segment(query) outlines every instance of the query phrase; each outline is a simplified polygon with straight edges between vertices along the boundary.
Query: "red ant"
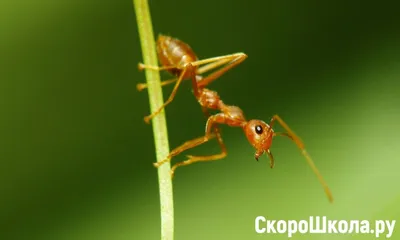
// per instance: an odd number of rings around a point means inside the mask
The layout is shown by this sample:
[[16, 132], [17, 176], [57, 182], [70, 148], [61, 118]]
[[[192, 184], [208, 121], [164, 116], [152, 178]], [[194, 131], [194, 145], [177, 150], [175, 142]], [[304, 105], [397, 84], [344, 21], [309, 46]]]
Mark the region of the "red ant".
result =
[[[297, 146], [318, 178], [330, 202], [334, 201], [332, 195], [327, 185], [304, 147], [303, 143], [300, 139], [278, 115], [274, 115], [269, 124], [259, 120], [251, 120], [247, 121], [242, 111], [239, 107], [227, 105], [221, 100], [217, 92], [204, 88], [210, 83], [232, 68], [244, 61], [248, 56], [243, 53], [239, 53], [199, 60], [189, 45], [177, 39], [163, 35], [159, 35], [157, 42], [157, 47], [158, 57], [162, 66], [149, 66], [139, 63], [139, 70], [150, 69], [159, 71], [166, 70], [178, 78], [161, 82], [163, 86], [171, 83], [176, 82], [175, 86], [167, 101], [157, 110], [144, 118], [147, 123], [173, 100], [182, 81], [189, 78], [191, 79], [193, 91], [196, 98], [201, 106], [203, 111], [208, 117], [205, 134], [204, 136], [188, 141], [171, 151], [167, 158], [160, 162], [154, 163], [154, 167], [159, 167], [166, 162], [170, 162], [172, 158], [184, 151], [202, 144], [216, 137], [221, 148], [222, 152], [218, 154], [206, 156], [196, 156], [188, 155], [188, 160], [177, 163], [171, 168], [171, 176], [172, 178], [177, 167], [191, 164], [197, 162], [218, 160], [226, 157], [227, 151], [218, 128], [215, 124], [226, 124], [232, 127], [241, 127], [251, 145], [256, 149], [255, 158], [257, 161], [262, 154], [266, 153], [270, 160], [270, 167], [274, 168], [274, 159], [270, 149], [273, 137], [278, 136], [285, 136], [292, 140]], [[272, 127], [277, 121], [287, 132], [274, 132]], [[224, 65], [225, 66], [205, 77], [204, 78], [201, 74]], [[209, 116], [208, 111], [208, 109], [217, 110], [221, 112], [214, 115]], [[136, 88], [140, 91], [147, 87], [146, 84], [138, 84]]]

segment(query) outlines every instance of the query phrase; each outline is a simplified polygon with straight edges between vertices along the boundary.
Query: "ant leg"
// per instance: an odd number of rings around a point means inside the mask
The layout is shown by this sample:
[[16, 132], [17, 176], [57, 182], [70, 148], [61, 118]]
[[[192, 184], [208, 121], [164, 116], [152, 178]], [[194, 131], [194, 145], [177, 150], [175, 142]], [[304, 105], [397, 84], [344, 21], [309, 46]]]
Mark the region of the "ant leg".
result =
[[200, 66], [197, 71], [198, 74], [202, 74], [207, 72], [218, 67], [223, 65], [231, 61], [231, 57], [227, 57], [229, 58], [220, 59], [214, 62], [209, 63], [203, 66]]
[[[204, 143], [213, 138], [217, 135], [214, 134], [210, 134], [208, 137], [206, 136], [199, 137], [195, 139], [188, 141], [184, 143], [180, 146], [176, 148], [171, 151], [167, 158], [159, 162], [153, 163], [154, 166], [158, 168], [159, 167], [163, 164], [171, 161], [172, 157], [179, 155], [182, 152], [191, 148], [193, 148]], [[202, 107], [202, 110], [206, 117], [210, 117], [208, 116], [210, 115], [208, 111], [205, 107]]]
[[184, 151], [195, 147], [200, 145], [210, 140], [215, 137], [215, 134], [211, 134], [208, 136], [204, 136], [193, 139], [186, 142], [171, 151], [167, 158], [159, 162], [153, 163], [154, 166], [158, 168], [159, 167], [164, 164], [171, 161], [172, 158], [178, 155]]
[[170, 173], [172, 179], [174, 176], [174, 174], [177, 167], [189, 165], [196, 162], [213, 161], [219, 160], [224, 158], [227, 156], [227, 152], [226, 147], [220, 134], [218, 128], [215, 128], [215, 129], [217, 140], [220, 146], [222, 151], [221, 153], [207, 156], [199, 156], [187, 155], [188, 159], [182, 162], [176, 163], [171, 169]]
[[214, 126], [214, 132], [210, 132], [213, 128], [214, 123], [222, 123], [223, 118], [222, 114], [217, 114], [208, 118], [207, 125], [207, 130], [205, 136], [194, 139], [186, 142], [180, 146], [176, 148], [169, 154], [167, 158], [160, 162], [153, 163], [155, 167], [159, 167], [163, 164], [171, 161], [172, 157], [176, 156], [186, 150], [193, 148], [202, 144], [210, 140], [215, 137], [217, 137], [218, 142], [222, 150], [221, 154], [217, 154], [208, 156], [194, 156], [188, 155], [188, 160], [175, 164], [172, 168], [170, 173], [172, 178], [177, 167], [191, 164], [195, 162], [204, 161], [209, 161], [218, 160], [223, 158], [227, 155], [227, 151], [224, 143], [221, 136], [218, 128]]
[[[145, 69], [151, 69], [149, 70], [159, 71], [172, 69], [176, 69], [179, 67], [175, 66], [161, 66], [163, 67], [156, 66], [146, 65], [142, 63], [139, 63], [138, 66], [139, 71], [141, 71]], [[177, 78], [173, 78], [175, 79], [166, 80], [161, 82], [161, 86], [164, 86], [175, 82], [179, 79]], [[147, 84], [145, 83], [140, 83], [138, 84], [137, 85], [137, 89], [138, 91], [142, 91], [143, 89], [147, 88]]]
[[145, 69], [151, 69], [149, 70], [159, 71], [173, 69], [177, 68], [177, 66], [164, 66], [160, 67], [158, 66], [146, 65], [142, 63], [139, 63], [138, 66], [139, 71], [141, 71]]
[[[233, 66], [227, 66], [221, 69], [222, 71], [220, 74], [215, 74], [219, 72], [218, 70], [211, 79], [211, 75], [207, 77], [208, 80], [206, 86], [210, 82], [214, 80], [230, 69], [239, 64], [248, 56], [243, 53], [236, 53], [234, 54], [210, 58], [196, 61], [191, 63], [194, 66], [199, 66], [205, 64], [207, 64], [197, 69], [196, 74], [202, 74], [230, 62], [235, 62]], [[138, 66], [139, 70], [143, 70], [145, 68], [158, 71], [179, 68], [178, 66], [164, 66], [162, 67], [146, 65], [139, 63]], [[171, 80], [162, 81], [160, 85], [164, 86], [175, 82], [179, 79], [169, 79]], [[142, 91], [143, 89], [147, 88], [147, 84], [143, 83], [139, 83], [137, 86], [138, 91]], [[237, 59], [240, 59], [236, 63]]]
[[212, 155], [204, 156], [199, 156], [187, 155], [188, 159], [182, 162], [177, 163], [172, 167], [170, 172], [171, 174], [171, 178], [173, 178], [174, 174], [175, 171], [177, 167], [189, 165], [196, 162], [213, 161], [222, 159], [226, 157], [227, 155], [227, 151], [226, 147], [224, 143], [218, 127], [215, 126], [215, 123], [224, 123], [225, 117], [224, 113], [219, 113], [208, 118], [206, 126], [206, 133], [205, 137], [207, 138], [207, 137], [211, 132], [214, 128], [214, 133], [221, 148], [221, 153]]
[[228, 71], [243, 62], [247, 57], [247, 55], [243, 53], [239, 53], [230, 55], [224, 57], [218, 61], [202, 67], [201, 71], [207, 70], [207, 71], [213, 68], [217, 67], [221, 65], [226, 64], [225, 66], [218, 70], [210, 74], [206, 77], [198, 81], [198, 86], [201, 87], [207, 86], [210, 83], [215, 80]]
[[[174, 78], [172, 79], [161, 81], [161, 86], [163, 86], [171, 84], [177, 81], [178, 79], [179, 78]], [[138, 91], [141, 91], [145, 89], [146, 87], [147, 89], [147, 84], [145, 83], [138, 83], [136, 86]]]
[[168, 104], [172, 102], [182, 81], [187, 71], [190, 71], [191, 76], [195, 76], [194, 70], [193, 66], [190, 63], [186, 65], [179, 77], [172, 92], [167, 100], [161, 107], [149, 115], [144, 118], [145, 122], [148, 123], [149, 123], [149, 121], [163, 110]]
[[182, 162], [176, 163], [171, 169], [170, 173], [172, 178], [174, 177], [175, 171], [177, 167], [184, 166], [197, 162], [208, 161], [213, 161], [220, 160], [226, 157], [228, 152], [224, 151], [219, 154], [212, 155], [208, 156], [199, 156], [187, 155], [188, 159]]
[[[193, 62], [191, 63], [195, 66], [206, 65], [200, 68], [201, 69], [205, 69], [201, 72], [203, 73], [210, 70], [223, 64], [221, 61], [229, 62], [231, 60], [239, 57], [243, 57], [245, 58], [248, 56], [244, 53], [236, 53], [232, 54], [215, 57], [199, 60]], [[216, 62], [221, 62], [218, 64], [214, 62]], [[209, 65], [210, 64], [210, 67], [206, 67], [207, 66]], [[211, 66], [215, 66], [213, 67], [212, 68]]]
[[323, 187], [326, 194], [330, 202], [333, 202], [333, 197], [331, 192], [328, 186], [317, 168], [314, 163], [312, 159], [306, 150], [304, 146], [304, 144], [301, 140], [289, 127], [278, 115], [274, 115], [271, 120], [270, 125], [271, 126], [273, 125], [276, 120], [287, 132], [288, 133], [274, 133], [274, 136], [285, 136], [290, 138], [297, 146], [301, 151], [301, 152], [307, 161], [309, 165], [313, 171], [316, 175], [319, 181]]

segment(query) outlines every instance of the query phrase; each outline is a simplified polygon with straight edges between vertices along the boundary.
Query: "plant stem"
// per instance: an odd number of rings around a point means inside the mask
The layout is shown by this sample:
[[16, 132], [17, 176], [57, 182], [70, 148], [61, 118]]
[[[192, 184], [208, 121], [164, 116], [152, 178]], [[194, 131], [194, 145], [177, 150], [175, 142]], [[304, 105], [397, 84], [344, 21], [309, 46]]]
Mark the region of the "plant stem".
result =
[[[174, 233], [174, 222], [173, 199], [172, 183], [170, 175], [170, 163], [164, 163], [158, 170], [161, 214], [161, 240], [172, 240]], [[151, 19], [150, 13], [147, 0], [133, 0], [138, 26], [144, 64], [149, 65], [156, 66], [158, 65]], [[162, 161], [168, 156], [169, 152], [168, 134], [166, 124], [165, 114], [163, 110], [161, 113], [154, 117], [152, 121], [157, 161]], [[159, 108], [163, 103], [163, 96], [160, 81], [160, 76], [158, 71], [150, 70], [146, 70], [146, 75], [151, 112], [153, 112]]]

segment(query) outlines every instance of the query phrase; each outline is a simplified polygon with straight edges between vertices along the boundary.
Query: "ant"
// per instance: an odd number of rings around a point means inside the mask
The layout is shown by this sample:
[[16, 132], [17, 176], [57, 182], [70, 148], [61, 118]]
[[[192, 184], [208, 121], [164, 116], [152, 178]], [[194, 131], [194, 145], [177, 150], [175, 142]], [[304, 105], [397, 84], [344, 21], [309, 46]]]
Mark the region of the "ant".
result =
[[[266, 153], [270, 160], [270, 167], [274, 168], [274, 158], [270, 150], [273, 138], [277, 136], [289, 137], [297, 146], [318, 178], [330, 202], [332, 202], [333, 198], [330, 190], [305, 148], [301, 140], [278, 115], [274, 115], [268, 124], [263, 121], [255, 119], [251, 120], [246, 120], [242, 110], [236, 106], [226, 105], [220, 98], [217, 92], [207, 89], [206, 86], [229, 70], [241, 63], [248, 57], [243, 53], [238, 53], [199, 60], [189, 45], [175, 38], [163, 35], [159, 35], [157, 42], [157, 50], [159, 60], [162, 66], [150, 66], [139, 63], [139, 70], [148, 69], [159, 71], [166, 70], [177, 78], [161, 82], [162, 86], [176, 82], [172, 92], [166, 102], [157, 110], [143, 119], [148, 123], [155, 116], [163, 110], [168, 104], [172, 102], [182, 81], [190, 78], [194, 95], [200, 104], [205, 115], [208, 116], [204, 136], [188, 141], [171, 151], [167, 158], [160, 162], [153, 163], [155, 167], [159, 167], [184, 151], [195, 147], [204, 143], [211, 139], [216, 138], [221, 148], [221, 153], [207, 156], [199, 156], [187, 155], [188, 159], [185, 161], [177, 163], [172, 167], [170, 173], [172, 178], [177, 167], [184, 166], [197, 162], [219, 160], [227, 156], [227, 151], [219, 130], [217, 124], [225, 124], [232, 127], [241, 127], [250, 143], [256, 150], [254, 157], [257, 161], [262, 154]], [[274, 132], [273, 127], [277, 121], [287, 132]], [[221, 68], [205, 77], [201, 74], [221, 66]], [[137, 85], [139, 92], [148, 86], [142, 83]], [[209, 115], [208, 109], [221, 111], [214, 115]]]

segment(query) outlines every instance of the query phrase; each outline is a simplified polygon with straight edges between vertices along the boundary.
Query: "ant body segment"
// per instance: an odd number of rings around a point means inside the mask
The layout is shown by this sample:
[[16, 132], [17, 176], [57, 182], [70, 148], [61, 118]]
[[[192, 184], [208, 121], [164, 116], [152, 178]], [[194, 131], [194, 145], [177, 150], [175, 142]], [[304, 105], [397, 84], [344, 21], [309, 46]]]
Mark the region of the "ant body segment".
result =
[[[216, 138], [221, 148], [221, 153], [207, 156], [196, 156], [188, 155], [188, 160], [177, 163], [171, 168], [171, 176], [172, 178], [177, 167], [184, 166], [197, 162], [218, 160], [226, 157], [227, 151], [218, 128], [217, 124], [225, 124], [232, 127], [238, 127], [242, 128], [249, 142], [256, 150], [254, 157], [258, 161], [259, 157], [265, 153], [270, 158], [270, 167], [274, 168], [274, 158], [270, 150], [273, 138], [277, 136], [285, 136], [292, 140], [297, 146], [318, 178], [330, 202], [334, 201], [332, 195], [328, 187], [305, 148], [303, 143], [300, 139], [278, 115], [274, 115], [269, 123], [256, 119], [250, 120], [246, 120], [242, 110], [236, 106], [226, 105], [220, 98], [217, 92], [207, 89], [206, 86], [226, 72], [244, 61], [248, 56], [243, 53], [239, 53], [199, 60], [189, 45], [177, 39], [163, 35], [159, 35], [157, 42], [157, 50], [159, 60], [162, 66], [149, 66], [139, 63], [139, 70], [150, 69], [160, 71], [164, 69], [176, 77], [175, 79], [168, 80], [161, 82], [162, 86], [176, 82], [173, 90], [166, 102], [158, 109], [144, 119], [147, 123], [173, 100], [182, 81], [190, 78], [192, 83], [193, 92], [203, 111], [208, 117], [204, 136], [188, 141], [171, 151], [167, 158], [163, 161], [154, 163], [154, 167], [159, 167], [166, 162], [170, 162], [173, 157], [186, 150], [193, 148], [206, 142], [213, 138]], [[273, 126], [277, 121], [287, 132], [274, 132]], [[222, 67], [204, 78], [202, 74], [218, 67]], [[209, 116], [208, 109], [221, 111], [219, 113]], [[138, 84], [136, 88], [140, 91], [146, 88], [146, 84]]]

